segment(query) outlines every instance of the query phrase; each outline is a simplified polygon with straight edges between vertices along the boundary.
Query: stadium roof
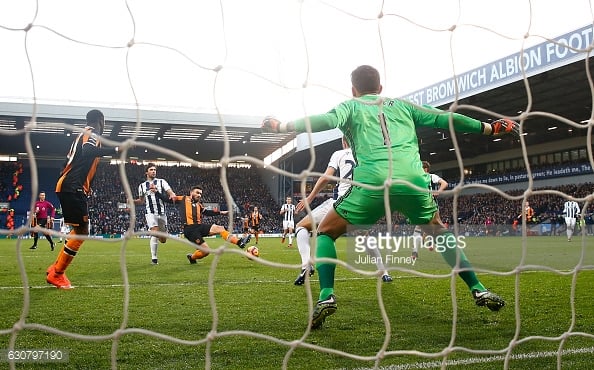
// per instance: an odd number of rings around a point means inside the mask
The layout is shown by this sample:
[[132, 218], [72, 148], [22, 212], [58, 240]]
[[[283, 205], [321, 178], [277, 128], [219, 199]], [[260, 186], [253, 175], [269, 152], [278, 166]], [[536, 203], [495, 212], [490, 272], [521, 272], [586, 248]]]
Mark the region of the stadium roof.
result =
[[[230, 144], [230, 156], [243, 156], [247, 155], [262, 159], [294, 138], [294, 134], [279, 135], [262, 133], [260, 127], [261, 117], [236, 116], [201, 113], [173, 112], [128, 109], [124, 108], [100, 108], [106, 116], [106, 126], [103, 135], [113, 141], [122, 142], [136, 135], [136, 139], [141, 144], [130, 150], [129, 155], [144, 159], [163, 158], [169, 160], [176, 160], [173, 154], [159, 152], [160, 148], [174, 151], [194, 160], [207, 162], [219, 160], [223, 155], [225, 138]], [[63, 158], [71, 142], [72, 127], [84, 128], [86, 112], [96, 107], [39, 104], [35, 107], [37, 125], [30, 130], [33, 149], [38, 156], [49, 158]], [[26, 152], [24, 127], [30, 124], [33, 108], [33, 104], [17, 103], [0, 103], [0, 129], [10, 132], [12, 136], [1, 135], [3, 143], [0, 152], [4, 154], [14, 154]], [[159, 148], [145, 147], [144, 142]], [[142, 124], [136, 128], [138, 119]], [[226, 129], [222, 130], [222, 121]]]
[[[530, 113], [523, 126], [527, 146], [557, 142], [564, 139], [576, 139], [570, 142], [585, 147], [586, 123], [577, 128], [564, 123], [558, 117], [580, 124], [591, 119], [594, 84], [589, 78], [593, 71], [586, 53], [569, 52], [568, 43], [577, 49], [585, 48], [592, 33], [592, 26], [587, 26], [527, 49], [521, 55], [515, 54], [457, 76], [456, 82], [452, 79], [440, 82], [405, 97], [420, 105], [426, 104], [463, 113], [485, 121], [503, 116], [516, 117], [523, 112]], [[140, 145], [130, 151], [130, 155], [145, 159], [164, 158], [168, 160], [176, 159], [169, 153], [157, 153], [155, 149], [162, 148], [180, 153], [189, 158], [206, 162], [220, 159], [224, 151], [224, 133], [220, 122], [225, 124], [230, 156], [250, 156], [263, 159], [293, 139], [294, 135], [263, 134], [259, 129], [261, 117], [235, 116], [202, 113], [172, 112], [115, 108], [103, 108], [107, 121], [105, 136], [114, 141], [122, 141], [131, 137], [136, 131], [136, 121], [142, 122], [136, 138], [155, 147], [149, 148]], [[37, 124], [31, 131], [31, 141], [36, 154], [43, 157], [62, 157], [71, 140], [66, 124], [83, 127], [85, 113], [92, 107], [41, 104], [36, 106]], [[24, 126], [31, 120], [33, 109], [31, 104], [8, 102], [0, 102], [0, 154], [14, 154], [26, 151]], [[418, 134], [422, 159], [430, 160], [434, 165], [457, 159], [449, 130], [419, 129]], [[519, 140], [507, 136], [500, 140], [471, 134], [456, 134], [462, 158], [467, 159], [490, 153], [521, 148]], [[318, 162], [315, 169], [323, 170], [331, 152], [340, 147], [338, 140], [316, 147]], [[303, 150], [293, 154], [294, 172], [302, 170], [309, 164], [309, 151]]]
[[[532, 100], [530, 112], [548, 112], [577, 123], [590, 119], [592, 115], [592, 103], [593, 95], [586, 73], [586, 63], [582, 60], [565, 66], [543, 72], [527, 79]], [[471, 105], [506, 116], [517, 116], [527, 109], [529, 96], [524, 81], [520, 80], [506, 85], [458, 100], [458, 106]], [[567, 139], [574, 139], [584, 147], [587, 130], [573, 127], [547, 116], [534, 114], [524, 122], [525, 142], [528, 147], [539, 144], [546, 144]], [[433, 166], [440, 163], [456, 160], [453, 142], [449, 131], [430, 129], [419, 129], [417, 133], [420, 145], [420, 155], [423, 160], [429, 160]], [[497, 141], [489, 137], [471, 134], [457, 134], [457, 139], [462, 159], [470, 159], [484, 154], [517, 149], [520, 157], [521, 143], [509, 136]], [[319, 152], [321, 159], [317, 161], [316, 169], [326, 165], [332, 151], [340, 149], [340, 143], [336, 141], [320, 147], [326, 150]], [[457, 109], [458, 112], [485, 121], [493, 119], [493, 115], [480, 111], [465, 109]], [[304, 163], [303, 167], [294, 168], [295, 172], [301, 171], [309, 162], [310, 155], [307, 151], [296, 153], [294, 164]], [[449, 109], [452, 104], [437, 105], [441, 109]], [[594, 68], [588, 64], [590, 73], [594, 73]]]
[[[173, 113], [155, 111], [141, 111], [142, 125], [138, 134], [138, 140], [176, 151], [190, 158], [202, 161], [218, 160], [223, 154], [223, 133], [217, 116], [209, 114]], [[527, 79], [532, 99], [532, 112], [540, 111], [552, 113], [578, 123], [589, 119], [592, 114], [592, 91], [586, 75], [584, 61], [578, 61], [568, 65], [541, 73]], [[31, 143], [39, 156], [62, 158], [71, 141], [67, 134], [69, 130], [56, 124], [70, 124], [81, 128], [84, 124], [84, 116], [91, 107], [82, 107], [39, 105], [37, 109], [37, 127], [31, 131]], [[293, 139], [295, 135], [262, 134], [259, 128], [260, 117], [223, 116], [230, 145], [230, 156], [240, 156], [247, 155], [262, 159]], [[526, 109], [529, 97], [523, 80], [458, 100], [458, 106], [471, 105], [506, 116], [515, 116]], [[532, 116], [524, 124], [526, 145], [542, 144], [568, 138], [586, 137], [587, 129], [577, 129], [545, 116]], [[431, 160], [434, 164], [456, 159], [450, 133], [431, 129], [420, 129], [418, 134], [422, 158]], [[491, 138], [474, 135], [457, 135], [462, 158], [472, 158], [484, 153], [501, 151], [519, 147], [519, 143], [508, 137], [496, 142]], [[116, 141], [122, 141], [132, 136], [136, 123], [136, 111], [123, 109], [103, 109], [107, 119], [105, 135]], [[29, 122], [32, 112], [31, 104], [15, 103], [0, 103], [0, 130], [15, 131]], [[26, 151], [24, 130], [19, 135], [13, 136], [0, 135], [2, 142], [0, 154], [14, 154]], [[130, 152], [131, 156], [154, 159], [156, 155], [171, 160], [173, 156], [157, 153], [139, 146]], [[325, 162], [332, 151], [341, 145], [337, 141], [320, 147], [320, 155]], [[458, 111], [483, 120], [492, 119], [492, 115], [460, 108]], [[296, 153], [297, 162], [308, 164], [298, 158], [309, 158], [309, 151]], [[451, 104], [443, 104], [438, 108], [449, 109]], [[594, 68], [588, 66], [591, 74]]]
[[[523, 137], [527, 147], [538, 145], [542, 147], [554, 142], [569, 145], [568, 149], [586, 147], [587, 125], [593, 117], [594, 83], [591, 78], [594, 68], [589, 62], [588, 48], [592, 47], [594, 32], [591, 24], [526, 49], [519, 53], [513, 54], [466, 72], [461, 73], [454, 78], [439, 82], [402, 97], [419, 105], [427, 105], [464, 114], [485, 121], [503, 117], [524, 118]], [[433, 165], [457, 160], [454, 144], [449, 130], [417, 129], [421, 159], [430, 161]], [[472, 134], [456, 134], [456, 139], [462, 158], [466, 160], [490, 153], [517, 150], [520, 158], [521, 142], [508, 136], [498, 139]], [[298, 153], [293, 163], [308, 163], [309, 152]], [[336, 150], [340, 145], [337, 141], [331, 149]], [[573, 126], [562, 120], [572, 121]], [[295, 173], [301, 169], [294, 168]], [[323, 156], [329, 158], [330, 153]]]

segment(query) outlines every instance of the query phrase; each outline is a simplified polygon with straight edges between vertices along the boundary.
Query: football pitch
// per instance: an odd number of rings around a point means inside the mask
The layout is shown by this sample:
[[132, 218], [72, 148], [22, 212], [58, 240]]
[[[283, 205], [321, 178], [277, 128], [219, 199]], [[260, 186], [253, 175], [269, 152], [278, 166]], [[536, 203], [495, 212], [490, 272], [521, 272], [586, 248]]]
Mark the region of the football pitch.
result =
[[[309, 302], [316, 301], [319, 289], [317, 273], [303, 286], [293, 286], [301, 261], [296, 247], [289, 248], [277, 238], [260, 238], [260, 260], [250, 261], [233, 245], [190, 266], [186, 257], [190, 246], [174, 239], [159, 247], [159, 265], [151, 265], [148, 239], [132, 239], [123, 247], [122, 240], [86, 241], [67, 273], [75, 289], [63, 291], [45, 284], [45, 268], [54, 261], [61, 245], [53, 252], [41, 237], [38, 250], [28, 250], [32, 240], [23, 240], [18, 249], [16, 239], [0, 241], [0, 350], [5, 358], [8, 347], [23, 350], [54, 350], [66, 352], [69, 358], [62, 362], [32, 361], [14, 364], [14, 368], [99, 369], [283, 369], [415, 369], [446, 368], [497, 369], [591, 369], [594, 357], [594, 237], [575, 236], [572, 243], [561, 237], [497, 237], [467, 238], [465, 251], [484, 285], [504, 298], [508, 304], [498, 313], [476, 305], [461, 278], [451, 279], [449, 267], [437, 252], [422, 250], [415, 265], [400, 264], [392, 270], [393, 283], [383, 283], [376, 277], [338, 265], [336, 272], [337, 312], [328, 318], [322, 329], [308, 332]], [[348, 260], [344, 237], [338, 240], [338, 259]], [[223, 246], [222, 239], [208, 239], [211, 249]], [[10, 368], [4, 358], [0, 368]]]

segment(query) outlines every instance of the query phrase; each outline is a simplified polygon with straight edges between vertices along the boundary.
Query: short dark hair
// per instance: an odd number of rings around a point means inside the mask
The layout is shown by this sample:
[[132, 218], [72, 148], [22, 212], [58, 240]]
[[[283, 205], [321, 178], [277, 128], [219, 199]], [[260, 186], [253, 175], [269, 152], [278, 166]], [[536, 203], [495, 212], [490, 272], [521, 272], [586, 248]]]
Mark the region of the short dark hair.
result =
[[155, 163], [150, 162], [150, 164], [149, 162], [145, 168], [145, 173], [149, 171], [148, 170], [152, 167], [156, 167], [155, 168], [157, 167]]
[[351, 74], [351, 80], [352, 86], [356, 88], [356, 89], [360, 95], [371, 94], [376, 94], [380, 92], [380, 87], [381, 85], [379, 72], [374, 67], [367, 65], [361, 65], [354, 70]]
[[86, 120], [88, 125], [98, 130], [100, 136], [103, 134], [104, 126], [104, 116], [103, 114], [100, 110], [94, 109], [88, 112], [86, 116]]
[[427, 161], [422, 161], [422, 167], [425, 168], [430, 169], [430, 163]]
[[201, 190], [203, 190], [202, 186], [198, 185], [196, 185], [192, 187], [191, 190], [192, 191], [196, 189]]

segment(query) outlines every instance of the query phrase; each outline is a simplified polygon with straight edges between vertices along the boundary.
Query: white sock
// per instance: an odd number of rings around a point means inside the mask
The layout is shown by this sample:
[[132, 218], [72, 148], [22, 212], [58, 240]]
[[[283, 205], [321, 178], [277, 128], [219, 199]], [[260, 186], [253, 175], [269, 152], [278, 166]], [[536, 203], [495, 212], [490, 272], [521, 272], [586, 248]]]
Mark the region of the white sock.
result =
[[568, 225], [566, 228], [567, 238], [569, 239], [571, 238], [573, 233], [573, 229]]
[[416, 228], [415, 229], [413, 235], [413, 251], [411, 252], [416, 252], [418, 255], [419, 248], [421, 247], [422, 241], [422, 232]]
[[383, 275], [387, 275], [388, 273], [383, 262], [383, 257], [382, 257], [378, 248], [366, 248], [367, 252], [371, 257], [375, 259], [377, 270], [382, 272]]
[[296, 236], [296, 241], [299, 253], [300, 253], [302, 264], [302, 268], [308, 268], [309, 264], [311, 248], [310, 245], [310, 239], [309, 232], [306, 228], [302, 227], [298, 227], [295, 234]]
[[288, 235], [288, 241], [289, 239], [288, 243], [291, 244], [292, 244], [292, 241], [293, 235], [294, 234], [290, 233]]
[[158, 240], [157, 237], [151, 235], [149, 245], [150, 243], [151, 257], [153, 259], [157, 259]]

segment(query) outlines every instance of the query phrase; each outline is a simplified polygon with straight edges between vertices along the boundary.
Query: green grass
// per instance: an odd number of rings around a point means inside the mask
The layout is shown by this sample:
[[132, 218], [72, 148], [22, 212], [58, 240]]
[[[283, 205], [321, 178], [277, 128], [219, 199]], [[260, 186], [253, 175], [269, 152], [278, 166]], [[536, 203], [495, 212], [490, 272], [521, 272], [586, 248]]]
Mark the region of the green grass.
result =
[[[306, 334], [308, 315], [307, 286], [293, 286], [300, 260], [296, 248], [289, 249], [276, 238], [262, 238], [260, 244], [261, 260], [292, 265], [279, 268], [252, 261], [234, 253], [212, 255], [191, 266], [185, 256], [190, 250], [189, 245], [173, 240], [159, 247], [159, 266], [151, 266], [147, 239], [134, 239], [123, 250], [121, 242], [86, 241], [67, 273], [75, 288], [69, 291], [58, 290], [45, 284], [45, 269], [55, 258], [57, 251], [50, 252], [46, 240], [40, 240], [38, 251], [29, 251], [30, 240], [24, 240], [18, 249], [28, 281], [22, 282], [17, 256], [16, 239], [0, 241], [0, 349], [8, 347], [11, 340], [21, 349], [64, 349], [69, 351], [69, 362], [60, 364], [18, 363], [15, 368], [104, 369], [112, 367], [111, 353], [115, 350], [118, 369], [189, 369], [209, 367], [215, 369], [280, 369], [285, 360], [289, 369], [369, 368], [376, 364], [371, 359], [388, 342], [379, 367], [425, 368], [432, 361], [437, 369], [444, 358], [454, 363], [447, 368], [504, 369], [505, 348], [510, 348], [509, 369], [556, 369], [559, 349], [568, 351], [560, 357], [562, 367], [569, 369], [590, 369], [594, 360], [594, 237], [588, 237], [584, 243], [577, 237], [570, 244], [562, 237], [529, 237], [524, 244], [521, 238], [467, 238], [466, 254], [478, 271], [482, 282], [507, 300], [507, 306], [497, 313], [476, 306], [461, 279], [455, 279], [455, 309], [451, 296], [449, 270], [438, 253], [423, 250], [415, 266], [401, 265], [392, 273], [396, 280], [390, 284], [381, 284], [375, 278], [337, 267], [336, 286], [339, 308], [335, 315], [328, 318], [323, 328]], [[378, 287], [389, 319], [389, 334], [382, 318], [378, 301]], [[317, 273], [310, 282], [313, 299], [318, 299]], [[533, 267], [512, 274], [523, 259], [523, 266], [540, 265], [556, 271]], [[345, 240], [338, 242], [339, 258], [345, 258]], [[221, 239], [209, 240], [211, 247], [221, 246]], [[448, 348], [452, 350], [447, 358], [438, 354]], [[121, 261], [129, 284], [126, 288]], [[420, 274], [439, 274], [434, 279]], [[22, 317], [24, 326], [15, 326]], [[0, 363], [0, 368], [8, 368], [8, 363]], [[580, 261], [582, 269], [574, 271]], [[571, 301], [572, 285], [575, 299]]]

